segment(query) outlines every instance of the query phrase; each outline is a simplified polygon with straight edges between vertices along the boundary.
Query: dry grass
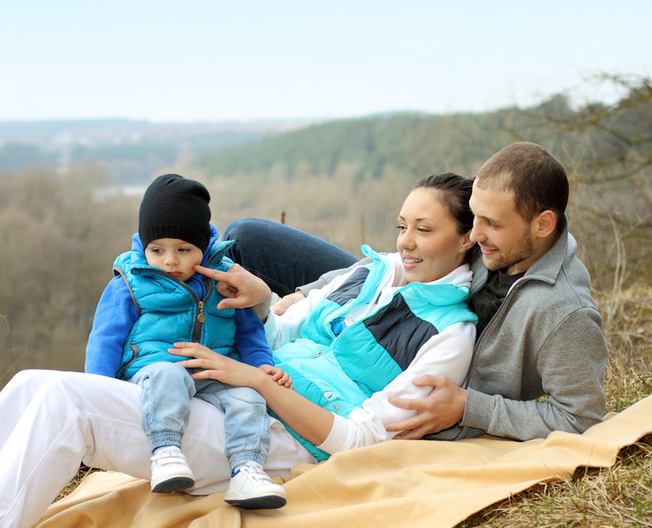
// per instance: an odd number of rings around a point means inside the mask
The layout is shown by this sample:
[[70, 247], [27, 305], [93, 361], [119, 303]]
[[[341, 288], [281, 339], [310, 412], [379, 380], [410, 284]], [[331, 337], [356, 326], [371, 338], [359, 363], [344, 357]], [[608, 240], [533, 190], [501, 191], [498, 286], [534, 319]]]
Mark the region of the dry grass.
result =
[[90, 468], [82, 464], [77, 474], [69, 483], [59, 494], [54, 501], [55, 502], [65, 497], [71, 493], [83, 480], [87, 476], [92, 472], [101, 471], [100, 469]]
[[605, 378], [605, 391], [607, 398], [607, 410], [618, 412], [652, 393], [652, 287], [638, 287], [627, 290], [595, 295], [597, 305], [604, 317], [604, 331], [610, 351], [610, 358]]
[[466, 528], [483, 526], [508, 528], [589, 527], [652, 527], [652, 435], [622, 451], [616, 464], [609, 469], [579, 469], [571, 479], [538, 485], [504, 501], [498, 503], [471, 517], [458, 526]]

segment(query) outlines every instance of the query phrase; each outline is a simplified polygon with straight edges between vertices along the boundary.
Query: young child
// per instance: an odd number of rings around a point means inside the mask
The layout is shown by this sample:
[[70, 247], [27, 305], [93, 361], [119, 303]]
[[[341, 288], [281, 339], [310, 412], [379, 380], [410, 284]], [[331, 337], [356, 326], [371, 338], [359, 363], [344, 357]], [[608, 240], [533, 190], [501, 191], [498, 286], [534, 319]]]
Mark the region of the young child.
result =
[[223, 253], [234, 242], [219, 242], [217, 230], [210, 224], [209, 191], [200, 183], [171, 173], [157, 178], [147, 189], [140, 207], [138, 233], [133, 236], [132, 250], [119, 256], [114, 263], [114, 276], [99, 301], [86, 351], [86, 372], [124, 379], [142, 386], [143, 427], [149, 439], [152, 453], [151, 488], [156, 493], [178, 492], [194, 487], [194, 476], [181, 450], [183, 434], [189, 418], [190, 400], [194, 395], [214, 405], [225, 414], [226, 439], [225, 452], [230, 464], [232, 477], [225, 495], [225, 502], [248, 509], [279, 508], [287, 502], [284, 488], [274, 483], [263, 470], [269, 446], [267, 404], [254, 389], [228, 386], [213, 380], [193, 380], [189, 372], [176, 363], [180, 358], [167, 352], [175, 342], [199, 342], [216, 351], [262, 369], [280, 384], [290, 387], [292, 383], [288, 375], [273, 365], [272, 353], [266, 341], [264, 327], [252, 310], [216, 309], [222, 297], [217, 293], [214, 282], [193, 270], [197, 264], [224, 271], [233, 264]]

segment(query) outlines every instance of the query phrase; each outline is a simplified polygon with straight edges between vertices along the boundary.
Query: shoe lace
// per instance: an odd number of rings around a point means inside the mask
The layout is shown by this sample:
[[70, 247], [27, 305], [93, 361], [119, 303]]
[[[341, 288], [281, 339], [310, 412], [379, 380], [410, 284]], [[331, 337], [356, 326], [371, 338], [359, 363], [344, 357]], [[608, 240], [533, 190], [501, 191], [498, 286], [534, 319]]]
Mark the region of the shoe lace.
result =
[[268, 480], [269, 477], [265, 474], [262, 468], [253, 467], [250, 465], [244, 465], [238, 470], [244, 473], [255, 480], [261, 481], [264, 480]]
[[154, 455], [150, 460], [155, 461], [160, 464], [173, 463], [186, 463], [186, 458], [184, 454], [174, 452], [164, 451]]

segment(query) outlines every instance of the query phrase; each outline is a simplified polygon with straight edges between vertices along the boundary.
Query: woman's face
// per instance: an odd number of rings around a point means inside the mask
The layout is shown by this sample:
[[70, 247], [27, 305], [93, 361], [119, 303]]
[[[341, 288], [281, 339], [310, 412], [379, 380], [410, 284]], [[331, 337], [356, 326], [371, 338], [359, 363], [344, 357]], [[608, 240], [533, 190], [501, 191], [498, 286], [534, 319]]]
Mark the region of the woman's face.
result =
[[441, 192], [433, 189], [417, 188], [408, 195], [403, 205], [398, 218], [399, 235], [397, 241], [397, 248], [404, 266], [406, 282], [429, 282], [445, 277], [462, 263], [466, 252], [472, 245], [468, 235], [458, 235], [456, 223], [449, 213], [447, 207], [441, 198]]

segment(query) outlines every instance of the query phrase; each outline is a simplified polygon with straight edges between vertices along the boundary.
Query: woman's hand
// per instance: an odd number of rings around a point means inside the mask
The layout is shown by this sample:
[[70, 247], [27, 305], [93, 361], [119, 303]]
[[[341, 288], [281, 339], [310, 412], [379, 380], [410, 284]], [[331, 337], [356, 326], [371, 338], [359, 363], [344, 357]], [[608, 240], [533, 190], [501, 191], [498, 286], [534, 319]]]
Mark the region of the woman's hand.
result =
[[261, 381], [261, 377], [267, 377], [266, 373], [261, 370], [217, 353], [199, 343], [187, 342], [174, 343], [174, 348], [168, 350], [171, 354], [190, 358], [179, 362], [179, 364], [188, 369], [202, 369], [192, 373], [192, 378], [196, 380], [203, 379], [213, 379], [234, 386], [246, 386], [254, 388]]
[[[288, 390], [276, 381], [261, 368], [250, 366], [221, 355], [198, 343], [181, 342], [174, 344], [174, 349], [167, 349], [171, 354], [193, 358], [180, 361], [179, 364], [190, 369], [203, 369], [192, 374], [192, 379], [213, 379], [235, 386], [247, 386], [256, 390], [266, 401], [269, 408], [299, 434], [316, 445], [323, 443], [330, 433], [334, 419], [332, 413], [318, 406], [293, 390]], [[267, 366], [272, 370], [276, 367]]]
[[279, 385], [284, 386], [287, 388], [293, 388], [292, 378], [288, 373], [277, 367], [269, 365], [261, 365], [259, 368], [267, 374], [272, 377], [272, 380], [276, 381]]
[[305, 294], [301, 290], [283, 297], [272, 306], [271, 309], [276, 315], [280, 315], [284, 314], [287, 309], [292, 305], [301, 300], [306, 298]]
[[261, 320], [265, 322], [268, 316], [271, 303], [271, 291], [265, 282], [235, 263], [227, 272], [211, 269], [198, 265], [194, 266], [195, 271], [217, 281], [216, 289], [218, 293], [227, 298], [220, 301], [217, 306], [218, 310], [229, 308], [235, 308], [239, 309], [252, 308]]

